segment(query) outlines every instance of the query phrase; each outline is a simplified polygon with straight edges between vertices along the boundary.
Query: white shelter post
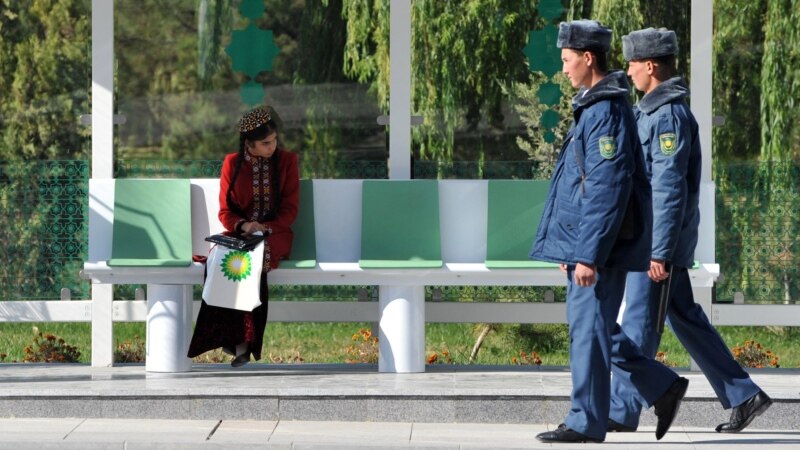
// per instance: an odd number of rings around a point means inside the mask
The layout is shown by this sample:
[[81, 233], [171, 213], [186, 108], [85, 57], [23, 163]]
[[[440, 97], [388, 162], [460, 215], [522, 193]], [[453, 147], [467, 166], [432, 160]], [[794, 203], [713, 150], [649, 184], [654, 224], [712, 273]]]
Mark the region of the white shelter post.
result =
[[[91, 127], [92, 134], [91, 177], [96, 179], [113, 178], [113, 118], [114, 114], [113, 97], [113, 85], [114, 63], [113, 44], [114, 2], [110, 0], [92, 0], [92, 93]], [[113, 366], [113, 286], [92, 284], [91, 288], [92, 308], [92, 367]]]
[[[713, 0], [691, 0], [691, 48], [690, 52], [691, 68], [691, 109], [698, 123], [702, 152], [702, 169], [701, 176], [699, 241], [695, 253], [695, 259], [703, 263], [715, 263], [715, 193], [715, 185], [712, 179], [713, 73], [712, 63], [713, 55]], [[701, 305], [709, 320], [713, 317], [712, 304], [714, 287], [694, 289], [696, 302]], [[698, 372], [699, 366], [691, 359], [691, 369]]]
[[[425, 372], [425, 311], [424, 286], [379, 286], [379, 372]], [[388, 166], [389, 178], [393, 180], [406, 180], [411, 179], [411, 0], [390, 0], [390, 82], [389, 157]]]

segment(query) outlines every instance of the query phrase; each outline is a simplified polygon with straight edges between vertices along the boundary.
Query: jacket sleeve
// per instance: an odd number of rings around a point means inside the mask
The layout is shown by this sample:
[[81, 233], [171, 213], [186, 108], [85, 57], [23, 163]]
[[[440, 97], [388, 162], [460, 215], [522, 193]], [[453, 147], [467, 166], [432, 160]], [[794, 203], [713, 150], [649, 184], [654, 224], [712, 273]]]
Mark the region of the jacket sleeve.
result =
[[651, 132], [649, 150], [652, 160], [652, 174], [651, 183], [653, 195], [653, 230], [652, 259], [671, 261], [681, 231], [688, 194], [687, 176], [688, 164], [692, 148], [692, 134], [687, 120], [683, 125], [671, 114], [661, 114], [654, 123]]
[[586, 176], [581, 193], [582, 197], [578, 244], [575, 250], [575, 260], [582, 263], [603, 266], [611, 252], [616, 240], [619, 229], [626, 210], [631, 190], [634, 163], [631, 151], [640, 151], [638, 141], [623, 125], [620, 109], [603, 110], [606, 114], [593, 113], [588, 119], [581, 139], [583, 147], [583, 165]]
[[229, 209], [226, 195], [236, 163], [236, 154], [228, 154], [223, 163], [220, 179], [220, 186], [219, 199], [220, 209], [218, 215], [220, 221], [227, 231], [234, 231], [238, 222], [242, 220], [246, 220], [246, 218], [240, 216]]
[[283, 151], [281, 155], [279, 170], [281, 187], [280, 191], [281, 199], [277, 216], [275, 220], [264, 223], [271, 228], [273, 233], [277, 233], [289, 231], [297, 216], [299, 204], [299, 182], [298, 159], [296, 154], [288, 151]]

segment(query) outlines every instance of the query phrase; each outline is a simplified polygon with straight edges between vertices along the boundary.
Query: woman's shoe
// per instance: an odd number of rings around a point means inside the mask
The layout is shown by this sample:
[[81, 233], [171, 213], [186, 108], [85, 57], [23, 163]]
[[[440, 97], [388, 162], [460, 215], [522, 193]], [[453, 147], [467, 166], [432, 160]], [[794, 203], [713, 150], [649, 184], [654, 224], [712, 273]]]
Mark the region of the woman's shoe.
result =
[[250, 353], [249, 351], [235, 357], [231, 362], [231, 366], [235, 368], [240, 367], [250, 362]]

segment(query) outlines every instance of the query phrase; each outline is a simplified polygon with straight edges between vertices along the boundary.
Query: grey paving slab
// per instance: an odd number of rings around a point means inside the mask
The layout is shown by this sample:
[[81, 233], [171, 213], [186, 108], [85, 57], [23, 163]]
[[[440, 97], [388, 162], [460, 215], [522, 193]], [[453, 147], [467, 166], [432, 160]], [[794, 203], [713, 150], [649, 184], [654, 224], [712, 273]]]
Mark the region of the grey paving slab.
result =
[[[262, 421], [250, 420], [244, 421], [226, 420], [220, 422], [208, 439], [211, 444], [215, 444], [226, 447], [237, 446], [244, 444], [254, 444], [266, 446], [279, 421]], [[283, 446], [289, 449], [290, 446]], [[276, 445], [271, 448], [277, 448]]]
[[322, 443], [337, 444], [392, 445], [397, 444], [409, 445], [412, 428], [411, 423], [395, 422], [363, 422], [317, 421], [281, 421], [275, 429], [269, 440], [269, 444], [278, 443], [309, 443], [318, 444]]
[[444, 424], [423, 423], [414, 423], [410, 442], [415, 445], [419, 444], [442, 443], [453, 443], [468, 444], [475, 447], [528, 448], [533, 444], [538, 442], [535, 438], [536, 434], [547, 431], [547, 426], [541, 424], [535, 425], [507, 424], [494, 424], [486, 427], [484, 424], [470, 423]]
[[82, 423], [85, 419], [80, 418], [60, 419], [20, 418], [22, 419], [0, 419], [0, 443], [7, 442], [19, 442], [34, 441], [38, 442], [49, 441], [61, 441]]
[[189, 442], [204, 443], [219, 423], [215, 421], [199, 420], [169, 420], [147, 419], [87, 419], [66, 436], [65, 441], [96, 442], [145, 442], [154, 441], [166, 443], [173, 442]]

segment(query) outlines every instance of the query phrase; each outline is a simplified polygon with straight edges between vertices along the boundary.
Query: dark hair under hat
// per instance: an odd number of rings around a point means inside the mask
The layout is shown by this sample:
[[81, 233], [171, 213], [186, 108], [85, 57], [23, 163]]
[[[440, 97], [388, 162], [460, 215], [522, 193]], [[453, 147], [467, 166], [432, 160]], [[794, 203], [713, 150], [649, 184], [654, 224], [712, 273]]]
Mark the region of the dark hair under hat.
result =
[[635, 31], [627, 35], [622, 37], [623, 49], [623, 55], [626, 61], [663, 57], [678, 54], [678, 46], [675, 32], [664, 28], [657, 29], [651, 28], [641, 30]]
[[605, 53], [609, 51], [610, 47], [612, 33], [611, 29], [604, 26], [597, 21], [593, 20], [574, 20], [576, 21], [564, 22], [560, 22], [557, 43], [557, 48], [564, 48], [584, 50], [592, 50]]

